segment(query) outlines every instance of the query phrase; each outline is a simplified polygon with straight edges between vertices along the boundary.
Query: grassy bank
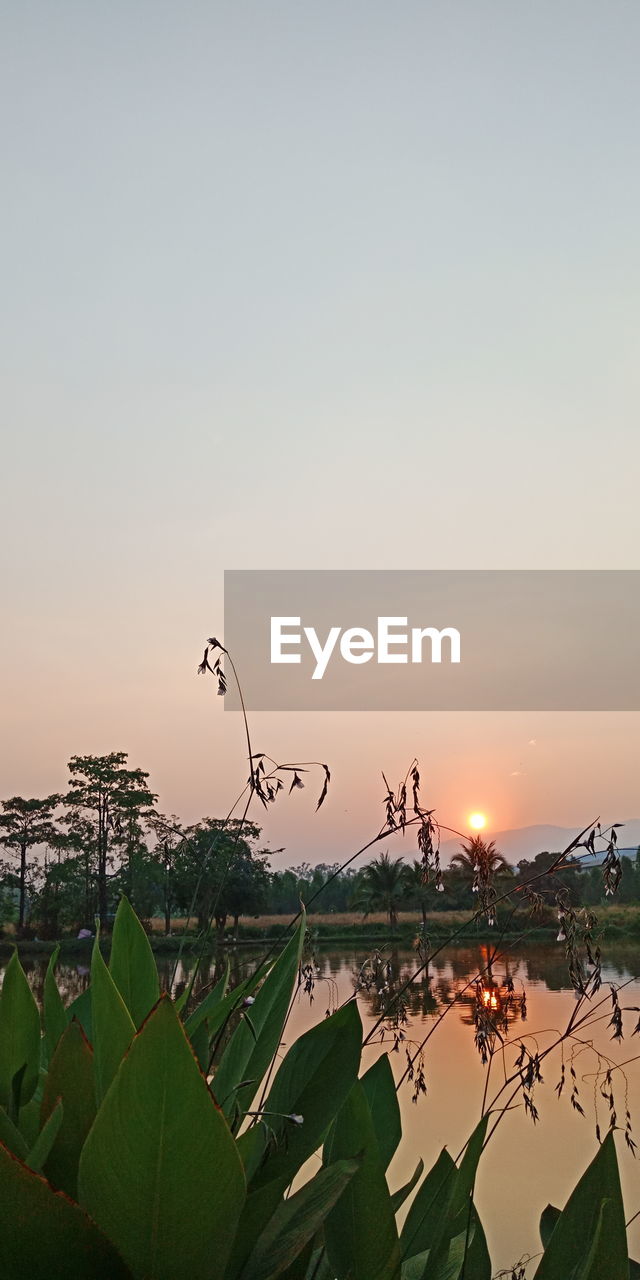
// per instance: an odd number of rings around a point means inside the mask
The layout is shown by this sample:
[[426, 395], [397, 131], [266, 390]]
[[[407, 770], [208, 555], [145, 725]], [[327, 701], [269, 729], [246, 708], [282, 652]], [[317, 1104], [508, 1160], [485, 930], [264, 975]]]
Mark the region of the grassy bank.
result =
[[[311, 914], [308, 919], [309, 931], [313, 942], [343, 945], [367, 943], [374, 946], [392, 941], [411, 947], [415, 942], [422, 924], [422, 917], [416, 912], [400, 913], [396, 927], [392, 932], [387, 918], [381, 913], [373, 913], [365, 919], [358, 913]], [[503, 931], [507, 937], [526, 937], [536, 941], [553, 940], [557, 937], [557, 920], [554, 911], [547, 910], [539, 921], [533, 920], [528, 912], [517, 912], [509, 919], [506, 913], [499, 917], [497, 928], [489, 928], [484, 921], [470, 923], [467, 911], [432, 912], [427, 915], [428, 936], [433, 943], [441, 943], [467, 925], [459, 936], [460, 941], [494, 941]], [[606, 939], [640, 940], [640, 905], [616, 906], [601, 906], [597, 911], [599, 927]], [[288, 916], [241, 917], [238, 930], [237, 945], [247, 945], [278, 940], [287, 928]], [[162, 920], [151, 920], [149, 937], [152, 948], [157, 953], [175, 953], [182, 945], [187, 952], [198, 948], [201, 940], [193, 930], [185, 933], [186, 919], [172, 920], [172, 934], [164, 936]], [[63, 936], [60, 941], [61, 955], [90, 957], [92, 941]], [[56, 944], [52, 941], [19, 940], [17, 944], [19, 952], [27, 954], [48, 954]], [[11, 930], [6, 928], [0, 942], [0, 955], [8, 956], [16, 943]], [[224, 941], [233, 944], [232, 932], [228, 929]]]

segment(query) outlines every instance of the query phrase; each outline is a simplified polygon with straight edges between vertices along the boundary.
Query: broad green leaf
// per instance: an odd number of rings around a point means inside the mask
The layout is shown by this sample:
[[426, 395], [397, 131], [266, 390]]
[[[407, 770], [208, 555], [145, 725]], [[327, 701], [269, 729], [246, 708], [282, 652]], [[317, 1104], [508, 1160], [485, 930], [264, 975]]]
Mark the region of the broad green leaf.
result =
[[136, 1036], [102, 1105], [82, 1151], [79, 1174], [79, 1200], [120, 1251], [139, 1280], [174, 1280], [182, 1275], [192, 1280], [219, 1280], [223, 1275], [245, 1195], [245, 1182], [241, 1161], [226, 1122], [213, 1100], [170, 999], [163, 996]]
[[96, 1280], [131, 1280], [130, 1273], [114, 1248], [97, 1227], [75, 1203], [51, 1190], [46, 1181], [0, 1146], [0, 1203], [2, 1207], [2, 1232], [0, 1243], [2, 1266], [2, 1280], [69, 1280], [74, 1277]]
[[304, 1280], [335, 1280], [335, 1276], [329, 1265], [324, 1244], [322, 1247], [314, 1248], [307, 1271], [304, 1276]]
[[[40, 1017], [36, 1003], [19, 960], [17, 950], [14, 950], [5, 971], [0, 1000], [0, 1105], [12, 1112], [14, 1108], [13, 1080], [19, 1078], [19, 1105], [24, 1106], [32, 1098], [37, 1086], [40, 1063]], [[22, 1077], [17, 1076], [22, 1069]]]
[[427, 1269], [429, 1256], [429, 1251], [425, 1250], [403, 1261], [401, 1269], [401, 1276], [402, 1280], [422, 1280], [428, 1273]]
[[93, 948], [91, 968], [91, 1005], [96, 1093], [98, 1104], [102, 1101], [135, 1034], [135, 1028], [129, 1013], [100, 952], [99, 940], [96, 936]]
[[[613, 1133], [610, 1132], [572, 1193], [553, 1230], [536, 1274], [536, 1280], [567, 1280], [575, 1274], [576, 1280], [595, 1280], [601, 1274], [592, 1267], [599, 1265], [600, 1247], [597, 1238], [598, 1230], [606, 1232], [606, 1247], [608, 1251], [608, 1265], [607, 1280], [626, 1280], [629, 1270], [624, 1211]], [[591, 1272], [583, 1270], [588, 1265], [593, 1268]], [[606, 1212], [602, 1207], [608, 1201]]]
[[391, 1196], [394, 1213], [397, 1213], [416, 1186], [422, 1176], [424, 1169], [424, 1162], [420, 1158], [412, 1176], [409, 1181], [396, 1191]]
[[438, 1235], [445, 1216], [457, 1172], [455, 1162], [444, 1148], [435, 1163], [426, 1175], [410, 1208], [400, 1237], [403, 1257], [405, 1259], [422, 1254], [431, 1248]]
[[281, 1203], [255, 1244], [242, 1272], [242, 1280], [273, 1280], [290, 1267], [313, 1237], [359, 1167], [357, 1161], [346, 1160], [337, 1162], [322, 1170], [296, 1193]]
[[109, 970], [137, 1029], [159, 999], [160, 991], [157, 966], [147, 935], [127, 898], [123, 894], [118, 905], [113, 929]]
[[402, 1269], [403, 1280], [459, 1280], [464, 1274], [464, 1280], [491, 1280], [492, 1268], [484, 1231], [475, 1206], [471, 1205], [458, 1213], [451, 1228], [452, 1234], [447, 1233], [433, 1257], [429, 1250], [404, 1261]]
[[402, 1135], [400, 1112], [392, 1069], [388, 1054], [383, 1054], [373, 1064], [364, 1075], [361, 1082], [370, 1108], [381, 1157], [386, 1170], [398, 1146]]
[[40, 1172], [49, 1156], [50, 1152], [62, 1125], [64, 1110], [62, 1100], [58, 1099], [55, 1107], [44, 1124], [34, 1144], [31, 1149], [25, 1162], [30, 1169], [36, 1172]]
[[470, 1234], [470, 1242], [468, 1242], [467, 1255], [465, 1265], [465, 1280], [492, 1280], [492, 1259], [489, 1255], [489, 1251], [483, 1226], [474, 1203], [471, 1207]]
[[280, 1044], [286, 1016], [298, 973], [306, 922], [304, 912], [299, 926], [275, 963], [258, 991], [250, 1011], [251, 1028], [241, 1019], [225, 1049], [216, 1072], [213, 1086], [216, 1099], [228, 1117], [240, 1116], [249, 1109], [259, 1086]]
[[[221, 977], [208, 994], [207, 998], [211, 997], [212, 1008], [226, 995], [227, 991], [230, 973], [230, 961], [227, 957], [224, 971]], [[182, 994], [173, 1002], [177, 1012], [182, 1013], [183, 1008], [188, 1004], [192, 994], [199, 967], [199, 962], [197, 962], [194, 968], [189, 982]]]
[[347, 1276], [352, 1280], [397, 1280], [400, 1275], [400, 1248], [394, 1214], [372, 1116], [361, 1080], [356, 1080], [336, 1118], [324, 1151], [325, 1163], [360, 1157], [360, 1166], [339, 1200], [327, 1217], [324, 1229], [328, 1257], [337, 1275]]
[[[275, 1136], [278, 1148], [267, 1158], [258, 1175], [258, 1182], [263, 1183], [276, 1178], [283, 1178], [287, 1184], [306, 1160], [321, 1144], [357, 1078], [362, 1048], [362, 1025], [356, 1000], [351, 1000], [328, 1018], [324, 1019], [295, 1041], [282, 1061], [265, 1104], [265, 1119]], [[287, 1118], [291, 1116], [301, 1117], [301, 1124]]]
[[466, 1232], [462, 1231], [458, 1236], [452, 1238], [443, 1257], [438, 1265], [431, 1267], [428, 1262], [428, 1253], [426, 1256], [427, 1260], [419, 1273], [409, 1270], [406, 1275], [412, 1280], [420, 1274], [420, 1280], [428, 1276], [428, 1280], [459, 1280], [460, 1273], [464, 1259]]
[[[307, 1280], [309, 1269], [315, 1246], [315, 1242], [312, 1238], [307, 1244], [291, 1265], [281, 1274], [280, 1280]], [[320, 1280], [317, 1274], [314, 1280]]]
[[544, 1210], [541, 1216], [539, 1227], [543, 1247], [546, 1248], [548, 1244], [553, 1231], [561, 1214], [559, 1209], [549, 1204]]
[[[576, 1280], [611, 1280], [612, 1275], [611, 1266], [610, 1233], [616, 1231], [615, 1218], [615, 1206], [613, 1200], [603, 1200], [600, 1206], [598, 1217], [592, 1236], [590, 1248], [584, 1261], [575, 1272]], [[628, 1280], [629, 1274], [629, 1267], [627, 1258], [625, 1270], [614, 1275], [620, 1276], [620, 1280]]]
[[283, 1201], [287, 1183], [282, 1180], [273, 1180], [255, 1189], [250, 1188], [241, 1216], [232, 1250], [225, 1273], [225, 1280], [236, 1280], [241, 1274], [254, 1243], [263, 1232]]
[[8, 1150], [23, 1160], [25, 1159], [28, 1151], [28, 1145], [24, 1137], [4, 1108], [0, 1107], [0, 1142], [3, 1143]]
[[231, 1014], [239, 1007], [243, 999], [248, 997], [269, 970], [265, 968], [264, 970], [258, 970], [222, 998], [218, 993], [218, 985], [211, 991], [207, 995], [185, 1021], [185, 1029], [190, 1037], [197, 1031], [203, 1020], [208, 1020], [210, 1037], [218, 1034]]
[[55, 1106], [57, 1099], [61, 1098], [64, 1105], [64, 1117], [60, 1132], [44, 1168], [47, 1178], [56, 1189], [62, 1190], [77, 1200], [77, 1177], [80, 1153], [96, 1115], [93, 1054], [79, 1023], [74, 1020], [66, 1029], [52, 1058], [44, 1087], [41, 1114], [41, 1120], [45, 1123]]
[[443, 1252], [440, 1262], [433, 1266], [427, 1262], [427, 1269], [423, 1272], [424, 1280], [447, 1280], [460, 1280], [468, 1244], [466, 1228], [450, 1240], [447, 1247]]
[[17, 1123], [27, 1145], [27, 1151], [35, 1142], [41, 1127], [41, 1106], [45, 1081], [48, 1073], [42, 1069], [39, 1074], [37, 1088], [31, 1100], [21, 1109]]
[[248, 1185], [259, 1169], [267, 1153], [269, 1137], [266, 1125], [263, 1121], [259, 1121], [237, 1138], [237, 1148], [242, 1160]]
[[461, 1164], [457, 1167], [451, 1156], [444, 1150], [424, 1180], [410, 1208], [401, 1236], [402, 1256], [406, 1259], [429, 1250], [429, 1266], [434, 1269], [447, 1256], [450, 1241], [465, 1227], [468, 1218], [470, 1201], [489, 1118], [488, 1114], [481, 1119], [467, 1145]]
[[192, 1048], [200, 1069], [206, 1074], [208, 1073], [209, 1051], [210, 1034], [207, 1021], [206, 1020], [200, 1024], [197, 1030], [190, 1038]]
[[52, 1058], [57, 1044], [67, 1025], [67, 1014], [55, 978], [55, 971], [60, 949], [59, 944], [54, 950], [50, 958], [45, 977], [43, 999], [43, 1019], [47, 1057], [48, 1062]]
[[66, 1009], [67, 1022], [71, 1022], [74, 1018], [79, 1022], [86, 1037], [91, 1044], [93, 1044], [93, 1037], [91, 991], [91, 987], [89, 985]]
[[[357, 1079], [362, 1043], [362, 1026], [356, 1002], [351, 1001], [333, 1015], [312, 1028], [294, 1043], [281, 1064], [266, 1102], [261, 1136], [262, 1151], [257, 1147], [258, 1139], [243, 1135], [238, 1143], [251, 1179], [250, 1190], [242, 1217], [229, 1269], [230, 1280], [241, 1272], [254, 1240], [261, 1234], [276, 1209], [286, 1188], [307, 1158], [318, 1149], [340, 1107]], [[271, 1132], [271, 1140], [265, 1157], [266, 1125]], [[296, 1121], [290, 1116], [301, 1117], [302, 1123]]]
[[468, 1142], [458, 1169], [458, 1178], [456, 1179], [450, 1211], [453, 1215], [462, 1210], [466, 1210], [467, 1205], [474, 1188], [479, 1161], [483, 1150], [490, 1113], [486, 1113], [481, 1119]]

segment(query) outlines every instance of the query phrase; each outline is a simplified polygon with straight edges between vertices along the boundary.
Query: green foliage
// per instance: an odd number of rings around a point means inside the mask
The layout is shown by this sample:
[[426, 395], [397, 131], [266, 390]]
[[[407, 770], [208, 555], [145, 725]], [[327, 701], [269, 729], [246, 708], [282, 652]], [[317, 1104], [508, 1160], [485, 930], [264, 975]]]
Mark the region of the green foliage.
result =
[[[571, 1195], [564, 1210], [558, 1216], [548, 1236], [544, 1254], [536, 1275], [536, 1280], [627, 1280], [629, 1269], [624, 1210], [613, 1133], [610, 1132]], [[540, 1232], [546, 1234], [553, 1221], [548, 1207], [543, 1216]]]
[[304, 914], [297, 930], [268, 974], [250, 1008], [243, 1012], [241, 1020], [221, 1059], [215, 1082], [216, 1099], [226, 1115], [237, 1122], [249, 1108], [261, 1081], [279, 1045], [289, 1005], [298, 973], [305, 927]]
[[[282, 1050], [283, 1031], [298, 979], [305, 920], [271, 966], [264, 965], [229, 993], [229, 969], [195, 1009], [190, 988], [176, 1003], [160, 997], [148, 941], [129, 904], [123, 900], [117, 917], [110, 968], [94, 943], [90, 988], [66, 1010], [55, 985], [55, 953], [45, 979], [43, 1024], [16, 953], [8, 965], [0, 1001], [0, 1201], [3, 1219], [1, 1250], [3, 1280], [61, 1280], [75, 1274], [93, 1280], [289, 1280], [490, 1280], [492, 1267], [473, 1195], [489, 1117], [483, 1117], [457, 1164], [445, 1149], [424, 1177], [422, 1160], [405, 1186], [391, 1194], [386, 1172], [401, 1140], [400, 1113], [389, 1058], [383, 1054], [359, 1077], [363, 1032], [356, 1000], [351, 1000]], [[549, 1205], [540, 1219], [544, 1252], [536, 1280], [630, 1280], [640, 1269], [628, 1259], [624, 1214], [613, 1134], [609, 1134], [562, 1212]], [[395, 1218], [410, 1204], [401, 1232]], [[323, 1166], [307, 1163], [322, 1152]]]
[[54, 1188], [64, 1191], [73, 1198], [77, 1198], [77, 1172], [81, 1152], [96, 1115], [96, 1097], [94, 1079], [93, 1052], [78, 1022], [74, 1019], [67, 1027], [59, 1041], [48, 1070], [41, 1107], [41, 1121], [45, 1124], [60, 1099], [64, 1106], [64, 1115], [59, 1134], [44, 1167], [44, 1172]]
[[402, 858], [392, 859], [388, 853], [383, 853], [378, 857], [373, 859], [363, 870], [358, 885], [355, 904], [367, 914], [372, 911], [383, 910], [388, 916], [390, 928], [396, 928], [398, 920], [398, 912], [406, 896], [406, 867]]
[[226, 978], [215, 986], [185, 1020], [185, 1028], [189, 1036], [194, 1036], [203, 1021], [207, 1021], [210, 1037], [215, 1035], [244, 1000], [250, 997], [261, 979], [265, 977], [269, 970], [266, 965], [262, 971], [258, 971], [241, 983], [229, 994], [225, 995]]
[[341, 1197], [350, 1180], [358, 1170], [358, 1161], [337, 1161], [321, 1171], [295, 1194], [280, 1203], [263, 1232], [258, 1238], [242, 1272], [243, 1280], [272, 1280], [288, 1269], [321, 1227], [327, 1214]]
[[51, 795], [41, 799], [34, 798], [26, 799], [17, 795], [0, 803], [0, 843], [12, 854], [18, 858], [18, 880], [19, 892], [18, 915], [18, 928], [20, 932], [25, 924], [27, 880], [30, 852], [33, 847], [54, 842], [56, 836], [53, 817], [60, 800], [59, 795]]
[[551, 1235], [560, 1216], [561, 1211], [555, 1207], [549, 1204], [542, 1213], [540, 1221], [540, 1234], [544, 1248], [547, 1248]]
[[127, 899], [123, 895], [118, 907], [114, 924], [109, 967], [112, 978], [121, 995], [136, 1029], [140, 1026], [159, 998], [160, 993], [157, 966], [146, 934]]
[[349, 1276], [356, 1280], [398, 1280], [400, 1269], [400, 1244], [390, 1195], [385, 1176], [385, 1169], [367, 1096], [361, 1082], [356, 1080], [337, 1117], [324, 1151], [325, 1163], [359, 1157], [361, 1165], [325, 1222], [325, 1236], [329, 1261], [336, 1275]]
[[0, 1145], [0, 1201], [3, 1213], [2, 1246], [2, 1280], [67, 1280], [74, 1275], [92, 1280], [131, 1280], [131, 1274], [112, 1245], [78, 1205], [68, 1199], [54, 1195], [45, 1180], [30, 1170]]
[[97, 936], [93, 948], [91, 968], [91, 1016], [95, 1069], [96, 1091], [98, 1102], [102, 1101], [135, 1034], [135, 1026], [102, 956]]
[[392, 1203], [396, 1215], [417, 1185], [421, 1178], [424, 1171], [424, 1162], [421, 1158], [418, 1162], [415, 1170], [408, 1182], [392, 1194]]
[[[331, 1016], [310, 1029], [293, 1044], [280, 1066], [264, 1106], [268, 1124], [276, 1140], [276, 1147], [262, 1167], [255, 1181], [260, 1185], [274, 1179], [284, 1180], [285, 1186], [298, 1171], [306, 1159], [319, 1148], [333, 1120], [356, 1080], [361, 1056], [362, 1026], [356, 1001], [350, 1001]], [[299, 1124], [289, 1118], [302, 1116], [303, 1123]]]
[[96, 911], [105, 921], [109, 908], [109, 871], [115, 857], [120, 858], [126, 881], [131, 881], [133, 862], [143, 846], [143, 818], [153, 808], [156, 798], [147, 785], [148, 774], [140, 769], [130, 769], [126, 752], [113, 752], [104, 756], [74, 756], [69, 762], [69, 789], [63, 800], [65, 807], [64, 821], [67, 829], [67, 846], [81, 851], [85, 874], [84, 918], [87, 925]]
[[377, 1140], [384, 1168], [387, 1169], [399, 1145], [402, 1134], [400, 1111], [393, 1074], [388, 1056], [383, 1054], [369, 1069], [362, 1078], [362, 1085], [372, 1117]]
[[40, 1172], [48, 1159], [52, 1148], [56, 1140], [63, 1122], [64, 1112], [62, 1100], [58, 1099], [53, 1110], [46, 1120], [27, 1156], [26, 1163], [29, 1168], [36, 1172]]
[[10, 1151], [21, 1159], [25, 1161], [28, 1154], [28, 1145], [24, 1136], [7, 1113], [4, 1108], [0, 1107], [0, 1143]]
[[0, 1105], [10, 1111], [18, 1109], [32, 1098], [37, 1087], [40, 1058], [40, 1015], [15, 949], [5, 971], [0, 1001]]
[[173, 855], [172, 872], [172, 891], [176, 905], [186, 911], [195, 910], [199, 931], [207, 930], [212, 919], [219, 930], [223, 930], [230, 915], [235, 921], [243, 913], [255, 913], [265, 906], [268, 880], [265, 858], [255, 847], [260, 835], [260, 828], [251, 821], [207, 819], [188, 828]]
[[55, 978], [55, 970], [59, 954], [59, 945], [54, 950], [50, 958], [45, 977], [43, 999], [43, 1017], [47, 1058], [49, 1062], [53, 1056], [59, 1040], [67, 1026], [67, 1018], [63, 1002], [59, 992]]
[[102, 1105], [82, 1151], [79, 1172], [80, 1201], [119, 1249], [135, 1276], [149, 1280], [171, 1280], [183, 1273], [192, 1280], [212, 1280], [223, 1275], [245, 1194], [245, 1182], [241, 1161], [231, 1134], [208, 1089], [171, 1002], [166, 997], [161, 1000], [136, 1037]]
[[[401, 1237], [402, 1256], [405, 1261], [412, 1260], [413, 1264], [406, 1269], [406, 1280], [422, 1280], [428, 1258], [429, 1273], [437, 1267], [443, 1267], [447, 1262], [451, 1243], [461, 1232], [470, 1233], [472, 1196], [478, 1165], [486, 1132], [488, 1116], [484, 1116], [471, 1137], [459, 1168], [445, 1149], [424, 1179], [410, 1208]], [[476, 1244], [476, 1251], [481, 1252], [483, 1246]]]

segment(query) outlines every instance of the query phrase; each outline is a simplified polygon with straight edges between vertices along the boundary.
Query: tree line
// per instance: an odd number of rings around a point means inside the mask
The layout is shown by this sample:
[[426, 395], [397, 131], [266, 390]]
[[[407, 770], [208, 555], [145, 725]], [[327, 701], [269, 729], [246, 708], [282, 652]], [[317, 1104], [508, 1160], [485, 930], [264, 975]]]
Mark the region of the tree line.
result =
[[[84, 928], [93, 931], [96, 915], [107, 928], [123, 892], [143, 919], [162, 917], [166, 934], [174, 917], [187, 915], [199, 932], [213, 926], [223, 932], [231, 920], [236, 931], [241, 915], [294, 915], [303, 901], [319, 912], [384, 912], [393, 929], [401, 911], [429, 912], [473, 907], [478, 866], [485, 866], [505, 891], [550, 867], [558, 855], [545, 852], [512, 868], [493, 844], [477, 836], [463, 844], [438, 882], [425, 879], [423, 860], [384, 852], [362, 868], [341, 870], [337, 863], [300, 864], [281, 871], [269, 868], [269, 851], [262, 846], [260, 827], [251, 822], [208, 817], [188, 826], [159, 810], [145, 770], [130, 767], [126, 752], [115, 752], [105, 756], [73, 756], [68, 763], [68, 791], [39, 798], [11, 797], [0, 804], [0, 923], [13, 923], [19, 936], [49, 939]], [[576, 858], [552, 877], [554, 895], [561, 887], [575, 904], [594, 905], [603, 900], [603, 880], [599, 868], [585, 869]], [[640, 903], [640, 860], [623, 858], [619, 901]]]

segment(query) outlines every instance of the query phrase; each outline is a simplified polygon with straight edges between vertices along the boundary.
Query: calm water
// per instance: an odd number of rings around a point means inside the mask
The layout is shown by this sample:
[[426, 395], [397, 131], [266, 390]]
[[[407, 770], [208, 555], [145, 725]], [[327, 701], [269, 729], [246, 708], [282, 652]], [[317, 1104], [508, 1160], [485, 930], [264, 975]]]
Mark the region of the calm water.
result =
[[[640, 1147], [640, 1061], [640, 1037], [631, 1038], [639, 1014], [625, 1014], [625, 1035], [621, 1044], [609, 1040], [610, 1004], [606, 1003], [593, 1015], [600, 1019], [581, 1034], [582, 1043], [564, 1047], [567, 1075], [572, 1051], [584, 1118], [571, 1108], [568, 1087], [559, 1099], [555, 1091], [561, 1064], [559, 1049], [546, 1060], [535, 1100], [541, 1118], [535, 1127], [520, 1106], [506, 1115], [482, 1158], [476, 1196], [496, 1270], [539, 1251], [538, 1219], [547, 1201], [563, 1204], [577, 1177], [596, 1151], [595, 1114], [606, 1131], [608, 1107], [599, 1095], [596, 1073], [607, 1057], [614, 1065], [617, 1114], [624, 1121], [626, 1093]], [[405, 1049], [421, 1041], [445, 1013], [425, 1049], [426, 1094], [414, 1105], [408, 1082], [400, 1090], [405, 1136], [389, 1172], [392, 1189], [409, 1179], [420, 1155], [428, 1168], [444, 1144], [456, 1157], [479, 1117], [487, 1074], [474, 1043], [474, 993], [464, 987], [487, 962], [484, 947], [449, 947], [432, 966], [429, 979], [417, 982], [412, 990], [402, 1031], [407, 1040], [390, 1056], [398, 1079], [406, 1066]], [[502, 1003], [506, 998], [506, 981], [512, 979], [516, 996], [526, 991], [526, 1020], [519, 999], [510, 1013], [506, 1041], [527, 1034], [543, 1050], [570, 1017], [576, 999], [568, 985], [562, 945], [542, 944], [514, 950], [493, 968], [492, 995]], [[365, 946], [357, 949], [319, 949], [314, 956], [316, 979], [312, 1002], [306, 994], [298, 997], [287, 1033], [288, 1042], [352, 993], [369, 954]], [[602, 996], [608, 996], [608, 982], [630, 983], [621, 996], [621, 1005], [640, 1005], [640, 948], [631, 944], [606, 946]], [[618, 1146], [628, 1218], [640, 1208], [640, 1171], [619, 1134]], [[85, 962], [59, 967], [59, 982], [69, 998], [79, 994], [89, 979]], [[392, 986], [410, 974], [416, 966], [416, 955], [408, 950], [385, 951]], [[488, 1095], [491, 1099], [514, 1064], [515, 1051], [507, 1046], [493, 1057]], [[376, 983], [358, 996], [365, 1030], [374, 1024], [379, 1009]], [[260, 953], [240, 947], [232, 954], [233, 979], [240, 980]], [[34, 988], [39, 995], [46, 964], [39, 959], [25, 965]], [[173, 960], [160, 958], [160, 975], [165, 988], [170, 982]], [[379, 1040], [365, 1048], [363, 1063], [366, 1068], [382, 1050]], [[640, 1259], [640, 1218], [632, 1228], [632, 1252]], [[191, 958], [177, 974], [179, 984], [188, 979]], [[216, 970], [211, 960], [201, 981], [209, 981]]]

